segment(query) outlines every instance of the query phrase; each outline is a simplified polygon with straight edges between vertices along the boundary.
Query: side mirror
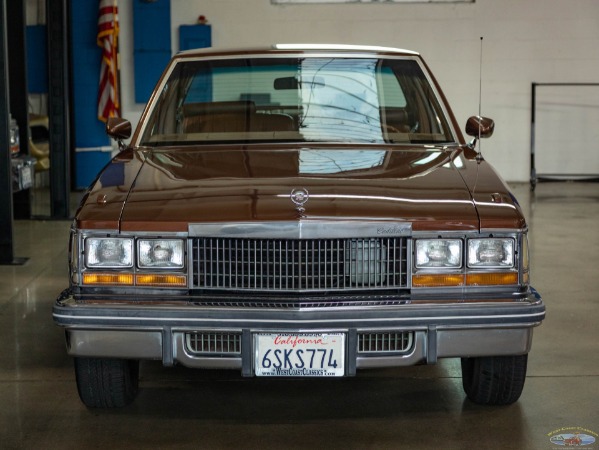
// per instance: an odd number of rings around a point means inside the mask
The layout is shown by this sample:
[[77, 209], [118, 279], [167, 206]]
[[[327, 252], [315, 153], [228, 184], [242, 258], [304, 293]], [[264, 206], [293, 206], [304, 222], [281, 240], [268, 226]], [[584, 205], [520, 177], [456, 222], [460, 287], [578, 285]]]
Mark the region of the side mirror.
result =
[[487, 138], [491, 137], [494, 131], [494, 121], [489, 118], [477, 116], [471, 116], [467, 121], [465, 129], [466, 133], [470, 136], [477, 138]]
[[132, 128], [131, 123], [127, 120], [122, 118], [116, 117], [112, 117], [107, 119], [106, 126], [106, 133], [112, 138], [118, 141], [121, 151], [124, 147], [122, 140], [130, 138], [132, 132]]

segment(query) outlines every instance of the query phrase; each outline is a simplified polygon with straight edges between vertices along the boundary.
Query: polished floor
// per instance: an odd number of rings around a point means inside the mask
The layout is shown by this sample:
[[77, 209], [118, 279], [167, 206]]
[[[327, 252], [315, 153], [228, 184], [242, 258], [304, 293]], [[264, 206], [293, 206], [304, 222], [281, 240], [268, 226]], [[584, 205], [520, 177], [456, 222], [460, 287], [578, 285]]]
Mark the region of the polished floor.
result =
[[186, 448], [233, 449], [300, 448], [321, 449], [544, 449], [562, 448], [550, 442], [550, 436], [578, 431], [597, 440], [586, 448], [599, 449], [599, 183], [575, 183], [540, 183], [533, 195], [526, 185], [513, 186], [530, 222], [533, 282], [547, 303], [547, 320], [537, 328], [529, 361], [528, 378], [520, 401], [508, 407], [481, 407], [464, 400], [458, 360], [442, 360], [438, 365], [362, 372], [355, 378], [336, 380], [300, 380], [242, 379], [237, 373], [166, 368], [155, 362], [142, 363], [139, 397], [132, 405], [120, 410], [88, 410], [78, 400], [71, 361], [65, 352], [62, 330], [52, 323], [51, 312], [52, 301], [67, 284], [66, 271], [68, 221], [15, 221], [15, 256], [30, 258], [24, 266], [0, 266], [0, 449], [171, 449]]

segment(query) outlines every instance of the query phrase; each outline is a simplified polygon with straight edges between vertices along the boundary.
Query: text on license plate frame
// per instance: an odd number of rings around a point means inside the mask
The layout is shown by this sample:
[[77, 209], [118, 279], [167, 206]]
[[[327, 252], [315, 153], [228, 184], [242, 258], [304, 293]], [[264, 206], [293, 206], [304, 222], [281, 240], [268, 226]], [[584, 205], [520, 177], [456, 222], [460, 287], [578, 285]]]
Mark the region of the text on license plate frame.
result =
[[346, 333], [291, 333], [285, 332], [283, 333], [254, 333], [254, 372], [257, 377], [345, 377]]

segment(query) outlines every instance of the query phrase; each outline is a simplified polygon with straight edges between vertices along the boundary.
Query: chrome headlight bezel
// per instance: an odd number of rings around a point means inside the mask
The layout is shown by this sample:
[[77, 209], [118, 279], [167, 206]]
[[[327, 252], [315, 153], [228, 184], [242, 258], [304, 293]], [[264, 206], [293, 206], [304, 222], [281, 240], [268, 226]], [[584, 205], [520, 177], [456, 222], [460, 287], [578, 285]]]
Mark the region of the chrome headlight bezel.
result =
[[[144, 232], [139, 236], [128, 235], [124, 236], [118, 234], [117, 230], [96, 231], [90, 232], [78, 230], [73, 226], [70, 254], [71, 285], [86, 287], [108, 287], [164, 289], [183, 289], [188, 287], [188, 280], [187, 267], [189, 263], [187, 259], [188, 253], [186, 236], [182, 233], [158, 237]], [[169, 255], [165, 262], [156, 264], [156, 260], [139, 264], [140, 242], [143, 253], [143, 243], [153, 244], [170, 242], [176, 251], [163, 253], [162, 257]], [[102, 259], [102, 255], [98, 253], [102, 243], [110, 244], [113, 252], [107, 251], [106, 258]], [[176, 254], [172, 259], [172, 253]]]
[[[526, 230], [503, 231], [490, 230], [485, 233], [465, 233], [461, 235], [452, 233], [435, 233], [427, 232], [415, 237], [412, 246], [412, 287], [421, 293], [444, 288], [453, 289], [467, 289], [473, 291], [490, 288], [497, 289], [512, 289], [517, 286], [525, 286], [529, 284], [528, 259], [526, 242], [527, 234]], [[422, 255], [426, 253], [426, 249], [432, 242], [461, 244], [462, 263], [459, 267], [455, 259], [452, 264], [427, 264]], [[444, 254], [440, 252], [436, 257]], [[457, 250], [453, 253], [457, 255]]]

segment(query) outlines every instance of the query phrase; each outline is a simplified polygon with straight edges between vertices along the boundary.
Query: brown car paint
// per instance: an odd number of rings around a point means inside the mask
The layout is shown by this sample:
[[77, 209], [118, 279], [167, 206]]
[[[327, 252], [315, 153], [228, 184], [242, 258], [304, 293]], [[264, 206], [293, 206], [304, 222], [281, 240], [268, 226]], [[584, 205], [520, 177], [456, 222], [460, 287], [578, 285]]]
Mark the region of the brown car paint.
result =
[[[90, 229], [118, 229], [123, 232], [144, 231], [187, 231], [189, 223], [217, 222], [288, 221], [299, 220], [296, 207], [289, 197], [294, 188], [306, 188], [310, 195], [302, 220], [329, 220], [339, 219], [404, 221], [412, 223], [412, 230], [463, 230], [524, 228], [524, 219], [506, 185], [495, 176], [487, 163], [465, 158], [463, 148], [455, 147], [444, 150], [372, 146], [357, 149], [358, 155], [384, 151], [383, 165], [374, 168], [327, 174], [300, 174], [298, 154], [302, 151], [321, 151], [332, 159], [341, 151], [333, 146], [308, 147], [304, 146], [214, 146], [128, 151], [112, 162], [106, 172], [122, 172], [125, 184], [110, 186], [100, 177], [90, 191], [77, 217], [79, 227]], [[417, 162], [428, 156], [437, 151], [437, 157], [420, 166]], [[460, 159], [460, 165], [450, 164], [450, 159]], [[100, 196], [105, 202], [97, 202]]]

